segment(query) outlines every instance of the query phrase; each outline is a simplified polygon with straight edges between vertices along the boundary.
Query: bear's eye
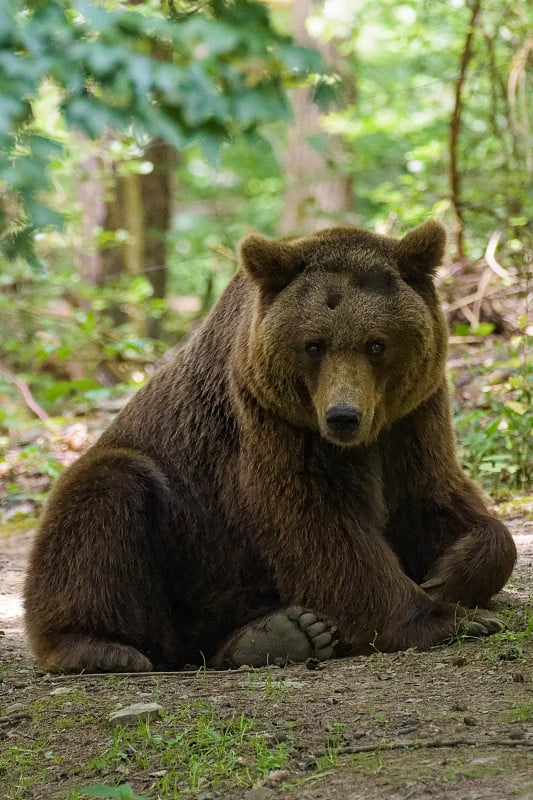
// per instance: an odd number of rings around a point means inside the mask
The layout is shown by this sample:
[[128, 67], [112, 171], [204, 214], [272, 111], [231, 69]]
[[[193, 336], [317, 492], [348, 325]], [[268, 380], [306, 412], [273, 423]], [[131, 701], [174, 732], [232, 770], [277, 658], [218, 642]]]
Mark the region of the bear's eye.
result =
[[321, 340], [309, 341], [305, 346], [305, 350], [310, 359], [314, 360], [318, 360], [322, 358], [325, 352], [326, 346], [324, 341]]
[[384, 341], [378, 339], [374, 339], [367, 342], [367, 350], [371, 355], [376, 356], [383, 354], [386, 346]]

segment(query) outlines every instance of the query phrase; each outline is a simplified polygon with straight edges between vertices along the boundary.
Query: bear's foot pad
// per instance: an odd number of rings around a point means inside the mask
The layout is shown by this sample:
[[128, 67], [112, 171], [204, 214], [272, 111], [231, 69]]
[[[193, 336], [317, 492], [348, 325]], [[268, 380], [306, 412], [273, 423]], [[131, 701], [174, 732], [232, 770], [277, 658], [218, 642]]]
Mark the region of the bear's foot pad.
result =
[[267, 615], [248, 624], [232, 635], [213, 660], [213, 666], [217, 667], [236, 668], [242, 666], [259, 667], [269, 665], [283, 665], [289, 662], [301, 663], [311, 658], [323, 661], [333, 657], [336, 643], [335, 628], [312, 611], [299, 606], [291, 606]]

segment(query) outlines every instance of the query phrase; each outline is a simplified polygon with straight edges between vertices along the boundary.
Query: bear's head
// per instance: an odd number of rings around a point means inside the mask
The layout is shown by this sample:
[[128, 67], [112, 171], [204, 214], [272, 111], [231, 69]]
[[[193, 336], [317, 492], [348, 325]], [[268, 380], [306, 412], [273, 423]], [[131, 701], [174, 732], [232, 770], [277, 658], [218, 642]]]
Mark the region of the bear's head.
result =
[[318, 430], [324, 438], [340, 446], [366, 446], [377, 438], [379, 432], [410, 412], [430, 396], [442, 383], [446, 351], [446, 328], [433, 285], [433, 276], [443, 256], [445, 236], [442, 226], [430, 220], [398, 240], [350, 227], [333, 228], [300, 238], [270, 239], [250, 234], [240, 245], [240, 259], [254, 307], [242, 364], [246, 384], [259, 403], [295, 425]]

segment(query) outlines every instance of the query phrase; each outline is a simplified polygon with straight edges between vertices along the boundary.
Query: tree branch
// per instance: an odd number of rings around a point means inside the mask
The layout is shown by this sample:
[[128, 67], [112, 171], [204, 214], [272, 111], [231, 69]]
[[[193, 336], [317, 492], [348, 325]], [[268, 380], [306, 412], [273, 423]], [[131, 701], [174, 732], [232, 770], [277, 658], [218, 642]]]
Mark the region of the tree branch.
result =
[[460, 739], [448, 740], [402, 740], [357, 746], [347, 746], [339, 750], [339, 755], [350, 755], [364, 753], [411, 749], [426, 749], [449, 748], [461, 747], [465, 746], [472, 747], [529, 747], [533, 749], [533, 741], [525, 739], [494, 739], [480, 740]]

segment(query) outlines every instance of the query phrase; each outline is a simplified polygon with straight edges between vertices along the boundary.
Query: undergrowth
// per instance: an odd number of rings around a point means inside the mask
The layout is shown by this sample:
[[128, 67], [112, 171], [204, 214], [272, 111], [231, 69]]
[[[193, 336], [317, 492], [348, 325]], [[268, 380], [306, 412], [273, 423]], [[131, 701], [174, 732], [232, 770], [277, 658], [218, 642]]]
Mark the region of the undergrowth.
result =
[[[187, 705], [178, 714], [164, 718], [164, 725], [141, 721], [135, 729], [120, 728], [114, 732], [111, 744], [90, 762], [87, 770], [108, 780], [112, 776], [120, 776], [122, 781], [128, 773], [137, 774], [149, 769], [154, 779], [151, 790], [157, 796], [170, 799], [214, 789], [230, 780], [232, 784], [246, 788], [267, 777], [270, 772], [284, 766], [287, 759], [287, 745], [283, 743], [272, 743], [258, 730], [254, 720], [242, 715], [223, 718], [215, 708], [200, 700]], [[130, 795], [98, 793], [111, 788], [102, 783], [88, 787], [83, 787], [66, 798], [72, 800], [77, 796], [126, 797]]]
[[483, 387], [483, 405], [469, 410], [456, 408], [454, 422], [459, 441], [459, 455], [463, 466], [471, 477], [496, 496], [511, 491], [527, 491], [531, 488], [533, 477], [533, 337], [523, 336], [515, 337], [510, 351], [506, 357], [491, 366], [491, 374], [497, 368], [507, 376], [497, 386], [487, 382]]

